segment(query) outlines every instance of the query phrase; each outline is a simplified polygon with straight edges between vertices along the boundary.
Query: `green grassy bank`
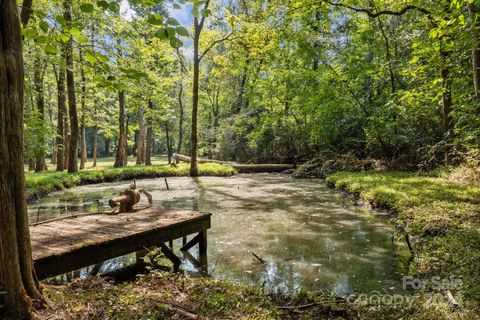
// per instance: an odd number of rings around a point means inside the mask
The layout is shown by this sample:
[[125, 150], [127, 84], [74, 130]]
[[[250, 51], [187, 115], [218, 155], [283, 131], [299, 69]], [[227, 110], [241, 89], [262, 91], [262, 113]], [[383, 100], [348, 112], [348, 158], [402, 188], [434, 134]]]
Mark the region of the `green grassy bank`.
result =
[[[51, 192], [80, 185], [127, 180], [146, 178], [185, 176], [189, 175], [189, 164], [180, 164], [176, 166], [164, 165], [142, 166], [128, 166], [124, 168], [109, 168], [103, 167], [84, 170], [77, 173], [57, 172], [50, 171], [41, 173], [26, 172], [26, 181], [27, 199], [32, 200], [46, 195]], [[203, 176], [227, 176], [235, 174], [235, 170], [230, 167], [218, 164], [207, 163], [209, 164], [199, 164], [199, 174]]]
[[408, 234], [411, 238], [415, 256], [409, 269], [410, 275], [423, 279], [431, 279], [436, 276], [446, 279], [452, 277], [459, 277], [462, 281], [461, 290], [457, 294], [464, 297], [462, 305], [465, 310], [480, 310], [480, 187], [476, 184], [453, 182], [447, 177], [435, 176], [421, 176], [411, 173], [386, 173], [364, 172], [355, 173], [341, 172], [327, 177], [327, 182], [336, 188], [353, 194], [374, 207], [388, 209], [395, 213], [394, 222], [399, 235]]

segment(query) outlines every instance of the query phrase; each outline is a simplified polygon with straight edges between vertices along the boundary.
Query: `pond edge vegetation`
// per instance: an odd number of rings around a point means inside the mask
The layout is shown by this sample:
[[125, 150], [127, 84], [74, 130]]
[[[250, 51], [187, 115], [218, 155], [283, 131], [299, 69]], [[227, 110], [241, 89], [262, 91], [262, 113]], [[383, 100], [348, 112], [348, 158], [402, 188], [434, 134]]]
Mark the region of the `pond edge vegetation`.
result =
[[[84, 185], [108, 182], [125, 181], [136, 179], [189, 176], [189, 165], [185, 164], [171, 165], [168, 164], [164, 165], [140, 166], [130, 166], [122, 168], [88, 169], [76, 173], [58, 172], [30, 173], [26, 173], [26, 187], [27, 201], [31, 202], [47, 195], [52, 192], [63, 190], [77, 186]], [[236, 174], [236, 170], [232, 167], [213, 163], [199, 164], [199, 174], [202, 176], [230, 176]]]
[[[477, 183], [454, 182], [451, 178], [458, 170], [450, 172], [440, 170], [426, 175], [404, 172], [376, 172], [372, 171], [356, 172], [337, 172], [326, 177], [327, 186], [346, 192], [374, 209], [387, 210], [392, 214], [395, 236], [407, 240], [412, 255], [408, 269], [408, 275], [424, 280], [431, 280], [433, 276], [445, 279], [453, 276], [461, 278], [463, 283], [461, 292], [453, 292], [461, 301], [461, 306], [453, 306], [448, 303], [443, 304], [437, 301], [428, 301], [431, 287], [424, 291], [419, 291], [414, 295], [419, 297], [419, 302], [430, 306], [427, 310], [443, 310], [443, 318], [477, 319], [479, 313], [480, 277], [478, 273], [478, 266], [480, 262], [480, 223], [479, 219], [480, 205], [480, 190]], [[448, 290], [443, 289], [437, 292], [446, 294]]]

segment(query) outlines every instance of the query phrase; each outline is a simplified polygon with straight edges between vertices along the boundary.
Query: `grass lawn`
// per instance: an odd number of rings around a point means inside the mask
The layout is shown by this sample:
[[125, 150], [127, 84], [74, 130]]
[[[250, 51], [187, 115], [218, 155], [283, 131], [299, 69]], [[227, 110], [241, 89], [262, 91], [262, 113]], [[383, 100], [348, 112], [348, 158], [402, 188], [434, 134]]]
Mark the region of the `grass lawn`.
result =
[[399, 234], [409, 234], [413, 240], [415, 257], [409, 270], [413, 276], [423, 279], [429, 279], [433, 276], [438, 276], [444, 279], [454, 276], [460, 277], [463, 282], [462, 289], [458, 294], [463, 295], [463, 307], [469, 310], [480, 310], [480, 187], [476, 184], [470, 184], [450, 181], [449, 177], [435, 176], [421, 176], [411, 173], [386, 173], [364, 172], [355, 173], [341, 172], [327, 177], [327, 182], [337, 188], [354, 194], [363, 200], [378, 208], [388, 208], [396, 214], [394, 221]]
[[[97, 160], [97, 166], [93, 169], [93, 159], [89, 158], [86, 163], [85, 170], [94, 170], [101, 169], [112, 168], [115, 161], [115, 157], [98, 157]], [[167, 164], [167, 156], [152, 156], [152, 165], [162, 165]], [[135, 166], [136, 160], [136, 156], [128, 156], [128, 163], [126, 167]], [[56, 168], [56, 165], [52, 164], [50, 159], [46, 159], [47, 164], [49, 172], [55, 172]], [[25, 166], [25, 171], [28, 171], [28, 165]]]
[[[123, 168], [113, 168], [114, 158], [102, 158], [97, 162], [98, 166], [92, 169], [90, 162], [85, 169], [77, 173], [55, 172], [55, 166], [49, 165], [49, 171], [39, 173], [31, 172], [26, 172], [26, 181], [27, 199], [32, 200], [43, 196], [51, 192], [86, 184], [127, 180], [131, 180], [135, 178], [148, 178], [178, 176], [189, 176], [189, 164], [181, 163], [176, 166], [170, 166], [167, 162], [160, 158], [155, 158], [152, 166], [135, 166], [134, 160], [129, 159], [129, 165]], [[231, 167], [212, 163], [206, 164], [199, 164], [199, 174], [205, 176], [227, 176], [235, 174], [235, 170]]]

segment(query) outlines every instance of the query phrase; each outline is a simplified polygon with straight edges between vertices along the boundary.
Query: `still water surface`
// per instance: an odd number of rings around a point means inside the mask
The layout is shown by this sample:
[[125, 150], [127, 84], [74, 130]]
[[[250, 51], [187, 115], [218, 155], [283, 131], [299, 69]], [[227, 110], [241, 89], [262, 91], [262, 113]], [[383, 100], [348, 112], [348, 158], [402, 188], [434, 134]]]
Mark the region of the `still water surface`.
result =
[[[294, 292], [304, 288], [311, 290], [332, 290], [338, 294], [345, 295], [355, 292], [386, 291], [397, 291], [401, 289], [400, 261], [391, 240], [392, 230], [387, 217], [354, 205], [351, 199], [326, 187], [322, 180], [300, 180], [281, 175], [262, 175], [239, 175], [232, 177], [205, 177], [197, 178], [183, 177], [167, 178], [170, 190], [166, 190], [164, 179], [151, 179], [137, 180], [137, 186], [143, 187], [153, 195], [154, 205], [163, 208], [180, 208], [212, 213], [212, 228], [208, 234], [208, 275], [261, 286], [272, 292]], [[29, 206], [29, 215], [31, 223], [77, 212], [106, 210], [109, 198], [117, 194], [130, 184], [123, 182], [82, 186], [53, 194]], [[103, 272], [134, 262], [134, 256], [130, 256], [114, 259], [104, 265]], [[183, 268], [188, 272], [195, 273], [194, 267], [185, 260]], [[266, 264], [261, 264], [251, 253], [256, 254], [265, 260]], [[141, 203], [146, 203], [146, 199], [142, 198]]]

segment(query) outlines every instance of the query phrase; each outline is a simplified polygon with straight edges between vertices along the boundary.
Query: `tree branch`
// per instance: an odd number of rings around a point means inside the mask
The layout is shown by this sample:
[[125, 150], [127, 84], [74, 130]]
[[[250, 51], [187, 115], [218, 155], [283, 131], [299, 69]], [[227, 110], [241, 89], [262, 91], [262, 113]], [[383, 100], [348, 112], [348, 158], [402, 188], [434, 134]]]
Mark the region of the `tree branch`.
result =
[[33, 11], [32, 10], [32, 4], [33, 0], [23, 0], [22, 7], [20, 15], [20, 18], [23, 26], [26, 27]]
[[[202, 16], [202, 17], [198, 26], [199, 30], [202, 30], [205, 22], [206, 16]], [[204, 10], [208, 9], [210, 1], [211, 0], [207, 0], [205, 3], [203, 10]]]
[[345, 8], [353, 11], [367, 14], [369, 17], [376, 18], [382, 15], [388, 15], [401, 16], [409, 11], [416, 10], [424, 14], [431, 16], [431, 12], [424, 8], [413, 5], [407, 5], [402, 9], [398, 11], [386, 10], [376, 11], [376, 12], [371, 9], [363, 8], [358, 8], [347, 5], [342, 3], [325, 0], [321, 0], [321, 2], [329, 4], [333, 6]]
[[234, 33], [233, 31], [226, 36], [220, 39], [213, 41], [201, 55], [200, 54], [199, 61], [201, 61], [204, 57], [215, 45], [225, 41], [229, 39], [233, 34]]

